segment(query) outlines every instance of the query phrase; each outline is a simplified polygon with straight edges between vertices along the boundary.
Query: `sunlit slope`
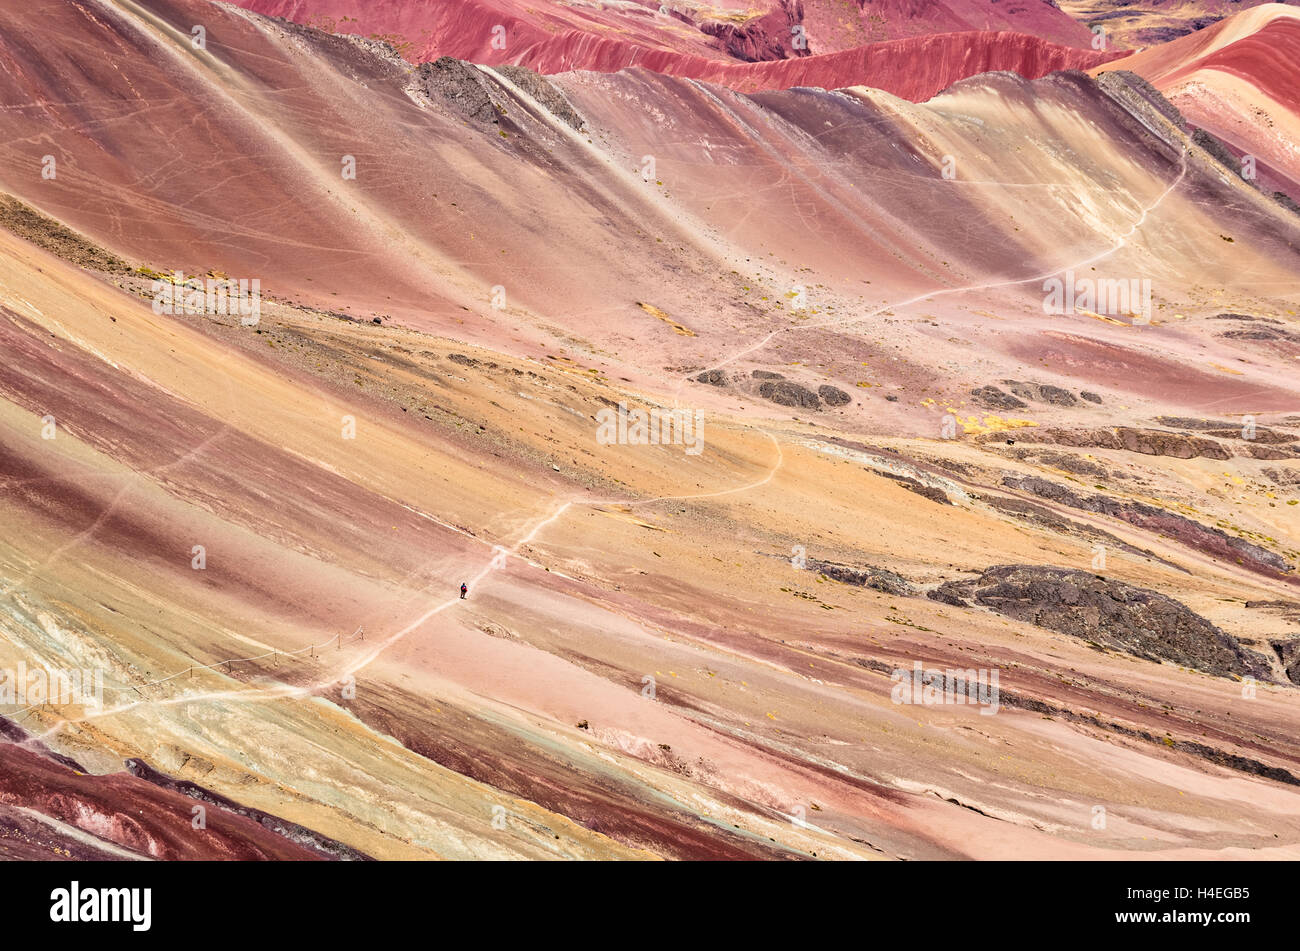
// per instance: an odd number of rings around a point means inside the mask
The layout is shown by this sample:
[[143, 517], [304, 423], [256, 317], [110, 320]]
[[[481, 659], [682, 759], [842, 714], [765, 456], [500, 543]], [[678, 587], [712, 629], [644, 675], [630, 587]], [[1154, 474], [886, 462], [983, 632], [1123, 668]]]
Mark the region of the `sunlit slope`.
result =
[[1253, 156], [1253, 171], [1273, 189], [1282, 189], [1295, 200], [1300, 193], [1300, 76], [1300, 9], [1280, 4], [1265, 4], [1239, 13], [1207, 29], [1093, 70], [1122, 69], [1135, 71], [1153, 83], [1197, 126], [1205, 129], [1229, 145], [1237, 157]]
[[[1195, 145], [1161, 103], [1124, 78], [978, 76], [921, 106], [871, 89], [742, 93], [638, 70], [535, 78], [450, 67], [413, 89], [411, 68], [382, 50], [216, 8], [201, 52], [188, 39], [192, 3], [46, 9], [62, 19], [50, 50], [4, 28], [3, 186], [32, 209], [4, 204], [0, 251], [0, 484], [0, 669], [23, 663], [105, 670], [106, 710], [59, 702], [0, 713], [106, 782], [96, 789], [10, 748], [8, 796], [54, 812], [52, 788], [108, 817], [150, 804], [149, 842], [176, 843], [191, 819], [120, 776], [129, 757], [377, 858], [627, 858], [1296, 857], [1300, 765], [1295, 708], [1300, 499], [1294, 217]], [[172, 270], [260, 279], [264, 298], [255, 326], [228, 315], [155, 313], [156, 275]], [[1000, 674], [999, 706], [897, 703], [897, 675], [916, 666]], [[1046, 309], [1043, 280], [1068, 271], [1085, 280], [1149, 280], [1150, 314]], [[601, 440], [598, 420], [622, 403], [697, 419], [696, 445]], [[1134, 635], [1068, 604], [1114, 591], [1154, 608]], [[129, 824], [93, 820], [58, 833], [91, 856], [134, 848]], [[288, 851], [282, 842], [235, 830], [204, 849]], [[1021, 566], [1034, 597], [999, 597], [995, 566]], [[114, 269], [37, 209], [128, 262]], [[186, 147], [162, 147], [182, 102]]]

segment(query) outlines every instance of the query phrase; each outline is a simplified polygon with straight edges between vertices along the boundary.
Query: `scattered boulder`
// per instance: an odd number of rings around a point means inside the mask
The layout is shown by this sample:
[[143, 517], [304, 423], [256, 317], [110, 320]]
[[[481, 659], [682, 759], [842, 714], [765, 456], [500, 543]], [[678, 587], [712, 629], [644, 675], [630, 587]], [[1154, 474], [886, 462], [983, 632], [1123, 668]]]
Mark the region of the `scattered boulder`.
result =
[[784, 380], [763, 382], [759, 388], [759, 392], [762, 397], [780, 405], [818, 410], [820, 406], [818, 395], [800, 385]]
[[756, 369], [751, 372], [752, 378], [762, 380], [781, 380], [785, 379], [784, 375], [770, 371]]
[[971, 391], [971, 395], [976, 403], [989, 409], [1002, 410], [1022, 409], [1028, 407], [1026, 403], [992, 385], [987, 385]]
[[1242, 447], [1244, 454], [1254, 459], [1269, 460], [1273, 461], [1291, 459], [1300, 453], [1292, 446], [1287, 445], [1279, 446], [1268, 446], [1249, 441]]
[[711, 369], [704, 372], [695, 377], [696, 381], [719, 387], [723, 387], [727, 386], [727, 380], [725, 374], [719, 369]]
[[926, 484], [917, 479], [896, 475], [895, 480], [899, 486], [940, 504], [948, 505], [952, 504], [947, 494], [941, 489], [935, 486]]
[[1282, 321], [1272, 318], [1261, 317], [1236, 313], [1221, 313], [1208, 318], [1216, 320], [1229, 320], [1253, 322], [1257, 321], [1276, 324], [1282, 323]]
[[1081, 398], [1089, 402], [1097, 404], [1101, 404], [1103, 400], [1101, 396], [1095, 392], [1083, 390], [1079, 394]]
[[916, 586], [902, 576], [892, 571], [872, 566], [868, 566], [860, 568], [836, 563], [810, 559], [807, 563], [808, 568], [836, 581], [860, 587], [865, 587], [885, 593], [900, 596], [914, 596], [917, 592]]
[[850, 395], [845, 391], [837, 387], [827, 384], [822, 384], [818, 390], [818, 395], [825, 404], [829, 406], [840, 406], [848, 404], [852, 401]]
[[1277, 486], [1292, 487], [1300, 486], [1300, 470], [1287, 468], [1264, 468], [1262, 473]]
[[1254, 340], [1290, 340], [1292, 336], [1284, 331], [1273, 328], [1262, 328], [1249, 330], [1230, 330], [1218, 335], [1227, 339]]
[[1013, 394], [1022, 399], [1062, 406], [1072, 406], [1077, 404], [1077, 400], [1071, 392], [1055, 385], [1009, 380], [1003, 380], [1004, 385], [1008, 385]]
[[958, 588], [950, 587], [950, 583], [946, 583], [938, 588], [927, 592], [927, 598], [957, 607], [970, 607], [969, 603], [961, 594]]
[[1028, 461], [1035, 464], [1049, 466], [1077, 475], [1085, 476], [1095, 479], [1120, 479], [1128, 477], [1123, 471], [1114, 472], [1095, 462], [1073, 454], [1047, 449], [1033, 449], [1018, 448], [1004, 451], [1014, 458]]
[[1269, 600], [1248, 600], [1244, 606], [1248, 609], [1271, 609], [1279, 611], [1292, 620], [1300, 621], [1300, 602], [1289, 601], [1277, 599]]
[[[1252, 323], [1258, 325], [1247, 328], [1222, 331], [1218, 336], [1230, 339], [1261, 340], [1279, 340], [1292, 343], [1300, 342], [1300, 337], [1285, 328], [1285, 323], [1281, 319], [1232, 313], [1221, 313], [1209, 319]], [[1267, 326], [1257, 326], [1262, 324]]]

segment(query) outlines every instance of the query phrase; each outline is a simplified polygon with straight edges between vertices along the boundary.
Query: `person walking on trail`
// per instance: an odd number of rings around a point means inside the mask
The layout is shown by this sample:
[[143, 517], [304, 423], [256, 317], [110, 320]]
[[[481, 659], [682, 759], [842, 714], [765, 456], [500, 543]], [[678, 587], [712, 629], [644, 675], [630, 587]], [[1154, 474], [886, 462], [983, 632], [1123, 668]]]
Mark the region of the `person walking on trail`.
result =
[[460, 598], [465, 599], [467, 595], [468, 589], [466, 582], [461, 584], [460, 589]]

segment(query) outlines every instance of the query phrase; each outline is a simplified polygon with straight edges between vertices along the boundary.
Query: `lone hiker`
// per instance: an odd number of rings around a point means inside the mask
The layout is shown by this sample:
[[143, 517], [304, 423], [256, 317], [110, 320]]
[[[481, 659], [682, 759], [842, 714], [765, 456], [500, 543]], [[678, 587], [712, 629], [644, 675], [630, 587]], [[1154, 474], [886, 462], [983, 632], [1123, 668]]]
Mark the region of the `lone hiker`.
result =
[[466, 582], [461, 584], [460, 589], [460, 598], [465, 599], [467, 595], [468, 589]]

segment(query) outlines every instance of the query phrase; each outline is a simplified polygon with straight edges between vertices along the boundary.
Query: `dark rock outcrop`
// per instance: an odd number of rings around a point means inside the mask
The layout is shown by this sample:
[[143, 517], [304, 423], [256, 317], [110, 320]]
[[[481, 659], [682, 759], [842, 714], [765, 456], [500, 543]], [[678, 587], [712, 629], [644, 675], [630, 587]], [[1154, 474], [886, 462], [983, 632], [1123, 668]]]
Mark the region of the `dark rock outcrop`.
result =
[[131, 775], [154, 785], [239, 816], [245, 817], [277, 835], [297, 845], [331, 859], [349, 861], [374, 861], [371, 857], [340, 842], [298, 824], [241, 804], [190, 781], [177, 779], [160, 772], [139, 759], [127, 759], [124, 764]]
[[987, 385], [971, 391], [971, 395], [977, 404], [990, 409], [1000, 410], [1021, 409], [1026, 408], [1028, 404], [993, 385]]
[[836, 581], [860, 587], [866, 587], [889, 594], [901, 596], [915, 596], [917, 588], [910, 581], [895, 572], [872, 566], [867, 566], [860, 568], [836, 563], [810, 559], [807, 563], [808, 568]]
[[1071, 392], [1059, 386], [1011, 380], [1003, 380], [1003, 384], [1008, 386], [1012, 394], [1022, 399], [1062, 406], [1072, 406], [1077, 404], [1078, 400]]
[[557, 118], [573, 129], [579, 131], [583, 128], [584, 120], [561, 91], [548, 80], [536, 72], [523, 66], [508, 64], [492, 67], [493, 71], [499, 74], [531, 96]]
[[1002, 451], [1011, 457], [1038, 465], [1052, 467], [1077, 475], [1089, 477], [1095, 480], [1106, 479], [1121, 479], [1127, 476], [1121, 471], [1113, 472], [1105, 467], [1081, 456], [1045, 448], [1015, 448]]
[[904, 476], [894, 476], [895, 480], [898, 485], [921, 496], [944, 505], [952, 504], [947, 494], [941, 489], [935, 486], [924, 483], [917, 479]]
[[1179, 433], [1130, 427], [1117, 427], [1100, 429], [1042, 429], [1029, 434], [1022, 434], [1022, 439], [1036, 443], [1083, 448], [1096, 448], [1120, 450], [1149, 455], [1188, 459], [1199, 457], [1215, 459], [1229, 459], [1233, 454], [1213, 439]]
[[1283, 639], [1270, 641], [1270, 645], [1275, 652], [1284, 669], [1287, 678], [1294, 684], [1300, 685], [1300, 639]]
[[1069, 488], [1035, 476], [1007, 476], [1002, 479], [1004, 485], [1074, 508], [1116, 518], [1141, 528], [1162, 534], [1216, 557], [1240, 563], [1248, 568], [1276, 576], [1293, 570], [1292, 566], [1279, 555], [1258, 545], [1230, 535], [1217, 528], [1208, 527], [1183, 516], [1145, 503], [1116, 500], [1099, 494], [1083, 495]]
[[1149, 551], [1131, 545], [1114, 535], [1082, 522], [1077, 522], [1061, 516], [1046, 507], [1021, 499], [1003, 498], [995, 496], [980, 496], [980, 500], [996, 510], [1010, 517], [1049, 531], [1102, 543], [1118, 551], [1153, 559], [1181, 571], [1186, 570], [1163, 559]]
[[817, 395], [803, 386], [784, 380], [763, 382], [759, 388], [759, 392], [762, 397], [780, 405], [817, 410], [820, 410], [820, 402]]
[[1262, 328], [1250, 330], [1230, 330], [1218, 335], [1227, 339], [1256, 340], [1290, 340], [1294, 339], [1290, 333], [1274, 328]]
[[1204, 431], [1209, 430], [1221, 430], [1233, 427], [1232, 421], [1191, 417], [1171, 416], [1163, 415], [1155, 418], [1156, 422], [1163, 426], [1180, 429]]
[[84, 236], [9, 195], [0, 194], [0, 228], [7, 230], [53, 254], [83, 268], [111, 273], [123, 273], [131, 271], [131, 266], [111, 253], [97, 246]]
[[1154, 590], [1141, 588], [1084, 571], [1047, 566], [1008, 565], [990, 567], [977, 579], [944, 583], [931, 597], [954, 604], [973, 602], [1003, 615], [1153, 661], [1167, 661], [1220, 676], [1247, 675], [1267, 679], [1269, 672], [1254, 654], [1241, 646], [1237, 640], [1182, 604]]
[[829, 406], [840, 406], [849, 404], [852, 401], [850, 395], [845, 391], [837, 387], [827, 384], [822, 384], [818, 390], [818, 395], [825, 404]]
[[1160, 425], [1185, 430], [1195, 430], [1215, 439], [1238, 440], [1245, 440], [1255, 443], [1273, 445], [1280, 445], [1296, 442], [1298, 437], [1290, 433], [1257, 425], [1248, 425], [1246, 417], [1241, 421], [1202, 419], [1184, 417], [1160, 416], [1155, 419]]
[[1265, 468], [1262, 473], [1275, 484], [1286, 487], [1300, 486], [1300, 470], [1285, 468]]
[[448, 56], [442, 56], [432, 62], [421, 63], [416, 69], [410, 85], [411, 89], [433, 100], [440, 100], [473, 122], [483, 125], [499, 124], [504, 108], [496, 99], [499, 94], [475, 66]]
[[1236, 156], [1223, 142], [1202, 128], [1196, 128], [1193, 132], [1192, 139], [1193, 143], [1203, 149], [1216, 161], [1231, 172], [1236, 173], [1240, 171], [1240, 166]]
[[1234, 313], [1221, 313], [1208, 318], [1212, 320], [1225, 320], [1282, 325], [1284, 322], [1279, 319], [1274, 318]]

